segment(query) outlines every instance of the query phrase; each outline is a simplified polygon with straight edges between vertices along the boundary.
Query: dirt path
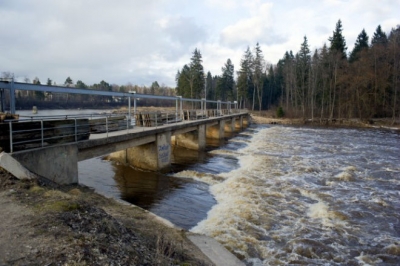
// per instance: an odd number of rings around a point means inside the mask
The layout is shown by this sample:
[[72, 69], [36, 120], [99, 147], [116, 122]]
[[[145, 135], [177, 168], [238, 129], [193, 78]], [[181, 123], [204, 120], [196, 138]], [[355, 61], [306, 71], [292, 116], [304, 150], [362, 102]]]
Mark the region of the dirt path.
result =
[[0, 192], [0, 208], [1, 212], [0, 219], [0, 265], [12, 264], [17, 263], [27, 257], [32, 253], [35, 253], [38, 249], [40, 244], [44, 242], [42, 238], [35, 237], [34, 233], [34, 229], [29, 221], [32, 220], [33, 212], [27, 208], [12, 201], [12, 188], [11, 192], [5, 191]]

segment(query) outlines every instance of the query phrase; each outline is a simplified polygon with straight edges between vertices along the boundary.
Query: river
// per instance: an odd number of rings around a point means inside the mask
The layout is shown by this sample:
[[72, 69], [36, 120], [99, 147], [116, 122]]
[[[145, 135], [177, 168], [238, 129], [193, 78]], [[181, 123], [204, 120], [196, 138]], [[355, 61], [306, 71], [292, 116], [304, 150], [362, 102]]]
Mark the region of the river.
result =
[[320, 128], [283, 126], [275, 125], [268, 126], [255, 125], [223, 142], [207, 142], [207, 151], [201, 153], [174, 148], [172, 170], [168, 175], [137, 170], [127, 166], [97, 158], [79, 162], [79, 178], [82, 183], [93, 187], [98, 191], [136, 204], [169, 220], [180, 227], [215, 238], [248, 265], [285, 265], [289, 264], [312, 265], [400, 265], [400, 133], [395, 131], [374, 129]]

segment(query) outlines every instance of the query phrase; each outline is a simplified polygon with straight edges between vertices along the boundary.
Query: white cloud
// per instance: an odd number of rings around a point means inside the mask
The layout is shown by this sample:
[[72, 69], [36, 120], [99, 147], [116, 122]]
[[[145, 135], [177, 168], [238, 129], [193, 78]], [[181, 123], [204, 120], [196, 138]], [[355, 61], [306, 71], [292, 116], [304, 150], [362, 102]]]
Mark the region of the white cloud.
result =
[[210, 70], [213, 75], [219, 75], [226, 60], [230, 57], [237, 71], [242, 56], [247, 46], [253, 48], [258, 41], [268, 62], [276, 63], [287, 50], [298, 51], [303, 40], [303, 36], [307, 35], [311, 51], [327, 43], [338, 19], [342, 19], [346, 41], [350, 51], [358, 34], [364, 27], [371, 39], [376, 27], [380, 24], [387, 33], [400, 22], [398, 11], [400, 0], [367, 1], [361, 0], [344, 1], [338, 0], [314, 0], [299, 2], [284, 0], [256, 0], [240, 1], [212, 0], [198, 1], [174, 0], [121, 0], [117, 1], [99, 0], [37, 0], [33, 1], [15, 0], [0, 0], [0, 35], [2, 39], [0, 43], [0, 72], [9, 71], [20, 77], [28, 76], [32, 80], [36, 75], [43, 81], [49, 78], [61, 84], [69, 75], [75, 81], [79, 79], [89, 84], [97, 83], [103, 79], [108, 83], [150, 85], [154, 80], [174, 87], [176, 71], [189, 61], [195, 47], [199, 48], [203, 56], [203, 64], [206, 71]]
[[183, 17], [179, 17], [175, 18], [170, 18], [161, 20], [160, 24], [164, 33], [168, 36], [171, 42], [180, 46], [184, 46], [189, 47], [201, 41], [206, 41], [207, 35], [205, 30], [201, 27], [196, 24], [193, 18]]
[[285, 42], [285, 38], [275, 33], [273, 28], [274, 24], [272, 17], [272, 13], [273, 3], [267, 3], [256, 6], [254, 2], [251, 4], [247, 3], [250, 9], [249, 12], [252, 16], [238, 20], [235, 24], [227, 26], [221, 33], [220, 38], [221, 43], [230, 47], [246, 47], [247, 45], [254, 44], [258, 42], [266, 44], [273, 44]]
[[239, 1], [235, 0], [228, 0], [230, 1], [224, 0], [207, 0], [205, 1], [206, 5], [207, 5], [213, 8], [231, 9], [234, 9], [238, 7], [239, 5]]

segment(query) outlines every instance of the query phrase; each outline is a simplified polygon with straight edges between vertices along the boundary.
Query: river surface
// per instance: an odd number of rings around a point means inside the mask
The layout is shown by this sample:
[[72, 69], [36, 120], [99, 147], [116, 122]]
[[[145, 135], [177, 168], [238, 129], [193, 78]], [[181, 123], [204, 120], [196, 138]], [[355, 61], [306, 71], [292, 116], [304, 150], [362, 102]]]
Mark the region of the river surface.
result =
[[395, 131], [374, 129], [351, 129], [295, 127], [274, 125], [270, 126], [253, 126], [225, 141], [219, 142], [207, 142], [207, 151], [201, 153], [175, 148], [173, 152], [173, 166], [170, 174], [164, 174], [142, 171], [100, 158], [79, 162], [79, 178], [81, 183], [94, 187], [98, 191], [133, 203], [169, 220], [180, 227], [215, 238], [248, 265], [400, 265], [400, 133]]
[[200, 154], [183, 150], [174, 150], [173, 171], [167, 175], [141, 171], [97, 158], [81, 163], [79, 169], [82, 182], [147, 209], [186, 229], [213, 237], [249, 265], [283, 265], [288, 264], [333, 265], [400, 265], [400, 136], [398, 132], [376, 130], [350, 129], [307, 128], [276, 126], [254, 126], [221, 144], [210, 143], [208, 152]]

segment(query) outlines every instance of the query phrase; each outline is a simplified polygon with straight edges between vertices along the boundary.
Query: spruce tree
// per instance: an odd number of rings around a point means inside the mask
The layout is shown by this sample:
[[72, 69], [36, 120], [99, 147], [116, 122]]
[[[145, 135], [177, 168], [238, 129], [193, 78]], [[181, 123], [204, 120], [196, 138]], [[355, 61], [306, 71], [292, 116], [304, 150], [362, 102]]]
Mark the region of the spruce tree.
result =
[[358, 60], [360, 56], [360, 52], [365, 49], [368, 49], [369, 47], [369, 43], [368, 45], [369, 39], [369, 38], [367, 34], [364, 29], [363, 29], [361, 33], [359, 34], [355, 43], [355, 45], [349, 57], [349, 62], [351, 63]]
[[373, 37], [371, 42], [372, 46], [379, 45], [386, 45], [388, 41], [388, 39], [386, 33], [382, 31], [381, 27], [379, 24], [375, 32], [374, 33]]
[[234, 79], [234, 66], [231, 61], [232, 60], [228, 59], [223, 68], [222, 66], [222, 75], [219, 79], [217, 87], [217, 94], [219, 99], [223, 101], [232, 100], [234, 99], [233, 94], [235, 84]]
[[195, 98], [197, 99], [202, 98], [204, 97], [205, 79], [204, 69], [202, 63], [202, 56], [199, 50], [196, 48], [191, 59], [190, 68], [190, 78], [192, 82], [192, 85], [191, 98]]
[[346, 55], [346, 51], [347, 49], [345, 39], [343, 35], [342, 34], [343, 28], [342, 30], [342, 25], [341, 20], [339, 20], [336, 25], [335, 31], [333, 32], [333, 36], [329, 38], [330, 43], [331, 41], [330, 51], [336, 53], [340, 53], [343, 59], [347, 57]]
[[253, 82], [252, 78], [253, 72], [252, 68], [253, 62], [253, 56], [251, 51], [249, 47], [248, 46], [242, 58], [240, 65], [240, 69], [238, 72], [237, 85], [239, 101], [240, 106], [245, 107], [245, 104], [246, 100], [250, 99], [251, 96], [253, 92]]
[[206, 99], [211, 100], [216, 100], [215, 97], [215, 88], [213, 84], [213, 78], [210, 71], [208, 71], [206, 79]]
[[191, 79], [190, 68], [189, 66], [185, 64], [180, 72], [179, 70], [176, 76], [177, 88], [177, 95], [181, 96], [185, 98], [190, 98], [191, 96], [191, 82], [190, 84]]
[[182, 70], [177, 72], [176, 77], [177, 87], [176, 89], [178, 94], [186, 98], [190, 98], [199, 99], [205, 97], [204, 93], [205, 87], [205, 78], [204, 69], [202, 63], [202, 57], [200, 51], [196, 48], [192, 55], [190, 64], [183, 67]]
[[309, 86], [309, 75], [311, 62], [311, 58], [310, 51], [307, 38], [308, 37], [304, 36], [304, 40], [302, 44], [299, 52], [296, 56], [297, 68], [297, 95], [299, 100], [299, 104], [300, 104], [302, 108], [303, 118], [305, 118], [306, 100], [307, 90]]
[[265, 77], [265, 62], [260, 45], [257, 43], [256, 45], [254, 54], [255, 54], [253, 66], [253, 77], [255, 89], [253, 92], [253, 105], [252, 110], [254, 110], [255, 102], [255, 91], [257, 92], [258, 99], [259, 109], [261, 112], [262, 104], [263, 92]]

